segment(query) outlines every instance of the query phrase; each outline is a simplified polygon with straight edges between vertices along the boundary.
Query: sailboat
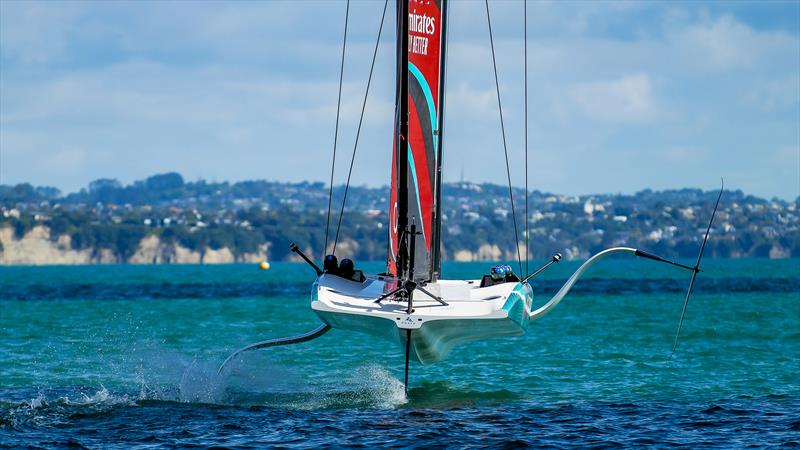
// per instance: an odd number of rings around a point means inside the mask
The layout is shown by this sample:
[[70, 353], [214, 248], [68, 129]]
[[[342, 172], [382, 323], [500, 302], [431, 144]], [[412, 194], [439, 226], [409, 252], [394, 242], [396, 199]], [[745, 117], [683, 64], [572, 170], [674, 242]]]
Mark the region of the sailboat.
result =
[[335, 255], [327, 255], [322, 269], [293, 244], [291, 249], [312, 266], [317, 275], [312, 287], [310, 307], [323, 323], [306, 334], [254, 343], [234, 352], [221, 366], [219, 371], [244, 352], [262, 348], [300, 343], [316, 339], [332, 329], [353, 330], [386, 339], [400, 345], [405, 354], [404, 384], [408, 386], [409, 361], [428, 364], [443, 360], [455, 346], [468, 341], [524, 335], [531, 322], [550, 312], [564, 297], [589, 267], [606, 257], [623, 254], [638, 256], [691, 270], [692, 276], [681, 317], [682, 322], [722, 191], [718, 197], [695, 266], [688, 266], [634, 248], [618, 247], [602, 251], [585, 261], [554, 296], [540, 307], [534, 308], [530, 279], [561, 258], [560, 254], [555, 255], [536, 271], [527, 275], [516, 275], [506, 266], [496, 266], [480, 279], [452, 280], [441, 279], [441, 207], [442, 175], [446, 10], [447, 0], [397, 0], [397, 64], [393, 150], [389, 212], [387, 272], [380, 274], [363, 274], [347, 259], [338, 264]]

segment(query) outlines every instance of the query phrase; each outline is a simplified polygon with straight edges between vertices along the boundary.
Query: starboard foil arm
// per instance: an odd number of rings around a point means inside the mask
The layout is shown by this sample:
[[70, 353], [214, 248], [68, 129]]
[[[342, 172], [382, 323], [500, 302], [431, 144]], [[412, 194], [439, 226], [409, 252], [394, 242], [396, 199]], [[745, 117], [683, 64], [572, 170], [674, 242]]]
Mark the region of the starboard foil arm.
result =
[[[675, 350], [684, 320], [686, 309], [694, 287], [697, 275], [701, 271], [700, 266], [713, 223], [724, 189], [724, 179], [718, 195], [709, 221], [706, 229], [695, 265], [690, 266], [673, 261], [664, 258], [641, 250], [624, 247], [616, 247], [602, 251], [588, 259], [567, 281], [557, 293], [543, 306], [529, 313], [529, 319], [534, 320], [544, 315], [554, 308], [566, 295], [582, 274], [592, 265], [599, 260], [610, 255], [620, 253], [632, 253], [636, 256], [645, 258], [664, 263], [692, 271], [692, 277], [685, 298], [672, 350], [673, 355]], [[526, 281], [551, 263], [548, 263], [539, 270], [524, 279]]]
[[630, 253], [635, 254], [636, 249], [625, 247], [615, 247], [601, 251], [590, 258], [579, 267], [561, 288], [546, 304], [530, 313], [529, 316], [531, 320], [537, 319], [550, 311], [565, 297], [572, 287], [587, 269], [599, 260], [611, 255], [623, 253]]
[[218, 374], [222, 373], [227, 364], [237, 356], [244, 352], [270, 347], [294, 344], [310, 341], [321, 336], [331, 329], [331, 326], [326, 323], [324, 323], [317, 328], [307, 333], [296, 336], [272, 339], [267, 340], [251, 344], [238, 350], [233, 353], [223, 362], [218, 371]]

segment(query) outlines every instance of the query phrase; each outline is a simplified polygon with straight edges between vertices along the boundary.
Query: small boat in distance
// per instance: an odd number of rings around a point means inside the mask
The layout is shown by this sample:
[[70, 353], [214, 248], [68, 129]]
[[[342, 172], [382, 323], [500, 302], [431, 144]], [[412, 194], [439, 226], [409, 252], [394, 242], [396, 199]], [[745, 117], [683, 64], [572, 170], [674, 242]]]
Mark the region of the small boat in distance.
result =
[[352, 330], [387, 339], [401, 346], [405, 352], [404, 384], [408, 387], [409, 361], [427, 364], [443, 360], [454, 346], [464, 342], [526, 334], [529, 323], [550, 312], [565, 296], [585, 271], [599, 260], [612, 255], [629, 254], [677, 266], [693, 272], [676, 336], [676, 342], [722, 191], [719, 195], [694, 266], [684, 265], [634, 248], [618, 247], [601, 251], [584, 262], [555, 295], [540, 307], [533, 309], [533, 293], [529, 280], [562, 257], [557, 254], [531, 274], [514, 274], [509, 266], [494, 266], [479, 280], [441, 280], [441, 197], [447, 0], [397, 0], [397, 35], [403, 38], [397, 40], [397, 69], [394, 134], [389, 215], [387, 271], [381, 274], [364, 274], [348, 259], [338, 260], [334, 254], [326, 255], [322, 269], [293, 244], [291, 249], [313, 267], [317, 275], [312, 287], [311, 308], [323, 322], [318, 328], [306, 334], [254, 343], [235, 352], [220, 366], [220, 372], [241, 353], [261, 348], [305, 342], [321, 336], [333, 328]]

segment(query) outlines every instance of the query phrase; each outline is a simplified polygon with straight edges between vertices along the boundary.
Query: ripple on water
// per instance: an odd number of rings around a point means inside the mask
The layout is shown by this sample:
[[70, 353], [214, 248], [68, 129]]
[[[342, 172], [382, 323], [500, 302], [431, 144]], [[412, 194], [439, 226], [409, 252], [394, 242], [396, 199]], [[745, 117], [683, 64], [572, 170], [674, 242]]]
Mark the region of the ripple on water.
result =
[[[258, 273], [264, 282], [253, 282], [254, 271], [243, 267], [204, 268], [130, 267], [59, 268], [57, 280], [36, 268], [0, 268], [7, 276], [0, 280], [0, 349], [0, 447], [38, 446], [135, 447], [174, 446], [427, 446], [648, 446], [725, 447], [797, 445], [800, 432], [800, 388], [796, 374], [800, 369], [799, 301], [796, 261], [769, 263], [773, 269], [758, 272], [762, 263], [709, 261], [709, 269], [718, 264], [727, 269], [705, 272], [686, 317], [678, 352], [669, 357], [686, 277], [610, 263], [599, 276], [578, 284], [576, 293], [548, 317], [532, 325], [528, 336], [467, 344], [455, 349], [449, 360], [429, 367], [413, 364], [411, 389], [406, 397], [402, 384], [402, 351], [394, 346], [340, 330], [309, 344], [248, 355], [219, 377], [215, 371], [228, 352], [249, 342], [290, 335], [315, 327], [317, 320], [308, 309], [308, 273], [305, 266], [287, 266], [285, 272]], [[551, 292], [560, 282], [546, 279], [536, 283], [537, 292]]]
[[[93, 446], [109, 441], [124, 445], [164, 444], [199, 445], [387, 445], [395, 446], [504, 445], [560, 446], [565, 445], [704, 445], [724, 447], [751, 445], [787, 445], [798, 442], [800, 399], [793, 397], [721, 400], [710, 404], [689, 404], [674, 402], [615, 403], [609, 402], [564, 402], [556, 404], [539, 403], [511, 392], [479, 393], [434, 383], [412, 389], [407, 402], [400, 385], [381, 367], [363, 367], [358, 375], [358, 381], [348, 380], [326, 388], [316, 387], [323, 394], [309, 397], [309, 392], [285, 392], [278, 394], [256, 394], [243, 404], [220, 404], [138, 397], [101, 388], [93, 392], [86, 389], [41, 391], [26, 401], [0, 403], [0, 444], [59, 445], [71, 442], [76, 445]], [[4, 397], [21, 392], [3, 392]]]

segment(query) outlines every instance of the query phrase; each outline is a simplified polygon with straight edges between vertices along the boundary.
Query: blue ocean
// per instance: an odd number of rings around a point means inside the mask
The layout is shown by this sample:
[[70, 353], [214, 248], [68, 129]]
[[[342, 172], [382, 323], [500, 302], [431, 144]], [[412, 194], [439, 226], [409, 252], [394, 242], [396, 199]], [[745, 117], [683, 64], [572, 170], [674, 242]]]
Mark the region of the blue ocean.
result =
[[[309, 290], [315, 274], [303, 263], [275, 263], [270, 271], [260, 271], [255, 265], [19, 267], [0, 267], [0, 447], [150, 448], [155, 447], [537, 447], [610, 446], [761, 447], [800, 446], [800, 260], [707, 260], [690, 303], [676, 353], [670, 355], [688, 281], [686, 272], [646, 260], [619, 259], [601, 263], [576, 285], [572, 292], [551, 314], [531, 324], [526, 336], [469, 343], [456, 348], [445, 361], [428, 366], [412, 363], [408, 395], [403, 389], [403, 352], [395, 343], [338, 329], [306, 344], [250, 352], [221, 377], [216, 370], [230, 352], [254, 341], [308, 332], [320, 323], [309, 307]], [[543, 304], [579, 264], [563, 261], [534, 281], [535, 305]], [[489, 269], [489, 263], [445, 263], [444, 278], [478, 278]], [[378, 263], [364, 265], [366, 270], [381, 270]]]

